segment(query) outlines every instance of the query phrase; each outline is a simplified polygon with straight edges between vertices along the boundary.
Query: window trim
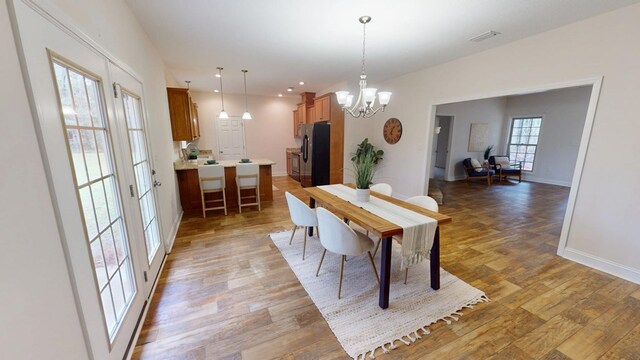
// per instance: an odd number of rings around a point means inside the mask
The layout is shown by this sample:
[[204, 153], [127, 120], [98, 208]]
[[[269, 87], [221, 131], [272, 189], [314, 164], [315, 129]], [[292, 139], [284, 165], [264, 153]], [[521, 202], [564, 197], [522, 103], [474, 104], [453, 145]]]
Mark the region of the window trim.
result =
[[[518, 145], [527, 146], [535, 146], [534, 157], [531, 170], [525, 170], [523, 165], [521, 171], [529, 173], [534, 173], [536, 160], [537, 155], [540, 144], [540, 138], [542, 137], [544, 120], [545, 116], [543, 115], [520, 115], [516, 116], [510, 116], [508, 137], [507, 140], [506, 153], [509, 158], [511, 157], [510, 147], [513, 145], [518, 146]], [[514, 120], [523, 119], [538, 119], [538, 117], [541, 121], [540, 130], [538, 137], [538, 144], [512, 144], [512, 138], [514, 126]], [[519, 163], [525, 163], [524, 162]]]

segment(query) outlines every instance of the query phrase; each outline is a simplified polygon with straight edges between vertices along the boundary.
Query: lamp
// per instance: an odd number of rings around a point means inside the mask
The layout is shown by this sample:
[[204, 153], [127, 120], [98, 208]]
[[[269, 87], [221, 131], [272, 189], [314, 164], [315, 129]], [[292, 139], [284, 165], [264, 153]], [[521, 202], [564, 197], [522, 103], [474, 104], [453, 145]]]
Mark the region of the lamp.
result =
[[219, 119], [228, 119], [229, 117], [224, 108], [223, 88], [222, 87], [222, 72], [223, 68], [221, 67], [217, 67], [217, 68], [219, 72], [216, 76], [220, 79], [220, 86], [221, 104], [222, 108], [221, 111], [218, 116]]
[[[372, 116], [381, 110], [384, 111], [390, 100], [392, 93], [387, 91], [377, 92], [377, 88], [371, 88], [367, 87], [365, 68], [365, 58], [366, 24], [371, 21], [371, 16], [361, 16], [358, 21], [363, 24], [363, 41], [362, 64], [362, 72], [360, 76], [358, 99], [353, 103], [354, 96], [350, 95], [348, 91], [340, 91], [336, 92], [337, 100], [344, 110], [354, 117], [361, 117], [366, 118]], [[376, 92], [380, 106], [374, 110], [376, 96]]]
[[250, 120], [253, 118], [252, 117], [248, 110], [246, 82], [246, 73], [249, 71], [247, 70], [240, 70], [243, 72], [244, 82], [245, 105], [245, 111], [241, 118], [244, 120]]

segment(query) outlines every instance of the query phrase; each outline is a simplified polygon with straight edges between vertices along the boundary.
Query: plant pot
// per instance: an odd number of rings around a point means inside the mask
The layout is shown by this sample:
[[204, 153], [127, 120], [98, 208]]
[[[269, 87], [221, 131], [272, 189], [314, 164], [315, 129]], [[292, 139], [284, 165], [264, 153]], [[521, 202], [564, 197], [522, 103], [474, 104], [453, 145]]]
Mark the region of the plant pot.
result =
[[370, 198], [370, 189], [356, 189], [356, 201], [361, 202], [369, 202]]

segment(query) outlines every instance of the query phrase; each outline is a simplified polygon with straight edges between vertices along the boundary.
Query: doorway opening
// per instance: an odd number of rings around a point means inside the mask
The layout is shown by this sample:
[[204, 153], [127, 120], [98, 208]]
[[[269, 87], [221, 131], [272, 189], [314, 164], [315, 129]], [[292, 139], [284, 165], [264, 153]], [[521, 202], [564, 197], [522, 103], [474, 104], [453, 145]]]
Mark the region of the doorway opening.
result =
[[446, 172], [451, 141], [451, 125], [454, 121], [453, 116], [443, 115], [436, 115], [434, 130], [432, 159], [431, 163], [433, 164], [432, 173], [432, 178], [436, 180], [446, 180]]
[[[490, 156], [504, 155], [510, 165], [527, 166], [522, 168], [522, 184], [515, 178], [499, 181], [497, 176], [492, 176], [493, 183], [488, 186], [486, 181], [469, 181], [467, 186], [474, 186], [479, 191], [489, 191], [498, 199], [508, 193], [507, 188], [514, 189], [513, 193], [540, 188], [558, 189], [559, 193], [565, 192], [565, 196], [557, 197], [564, 203], [556, 210], [555, 217], [562, 226], [558, 228], [557, 254], [563, 256], [572, 218], [602, 81], [600, 77], [575, 82], [501, 92], [496, 94], [438, 102], [431, 107], [433, 125], [442, 120], [441, 116], [454, 116], [456, 121], [450, 126], [450, 144], [444, 180], [433, 179], [436, 186], [446, 188], [446, 182], [469, 179], [468, 167], [463, 166], [463, 159], [476, 159], [480, 165], [476, 169], [481, 171], [483, 167], [494, 169], [484, 158], [484, 151], [491, 146]], [[436, 167], [436, 157], [430, 156], [426, 179], [430, 177]], [[472, 134], [474, 128], [483, 130]], [[448, 195], [445, 190], [444, 204]], [[528, 199], [521, 199], [525, 205]], [[425, 184], [426, 191], [430, 184]]]

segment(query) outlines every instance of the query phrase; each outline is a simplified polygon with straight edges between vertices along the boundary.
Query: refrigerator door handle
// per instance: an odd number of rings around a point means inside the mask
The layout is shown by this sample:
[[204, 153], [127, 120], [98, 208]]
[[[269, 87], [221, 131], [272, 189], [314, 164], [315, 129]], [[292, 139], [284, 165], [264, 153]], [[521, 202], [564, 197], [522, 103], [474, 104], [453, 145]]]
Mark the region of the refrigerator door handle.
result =
[[307, 162], [308, 158], [308, 137], [306, 134], [303, 139], [302, 151], [303, 161], [306, 162]]

